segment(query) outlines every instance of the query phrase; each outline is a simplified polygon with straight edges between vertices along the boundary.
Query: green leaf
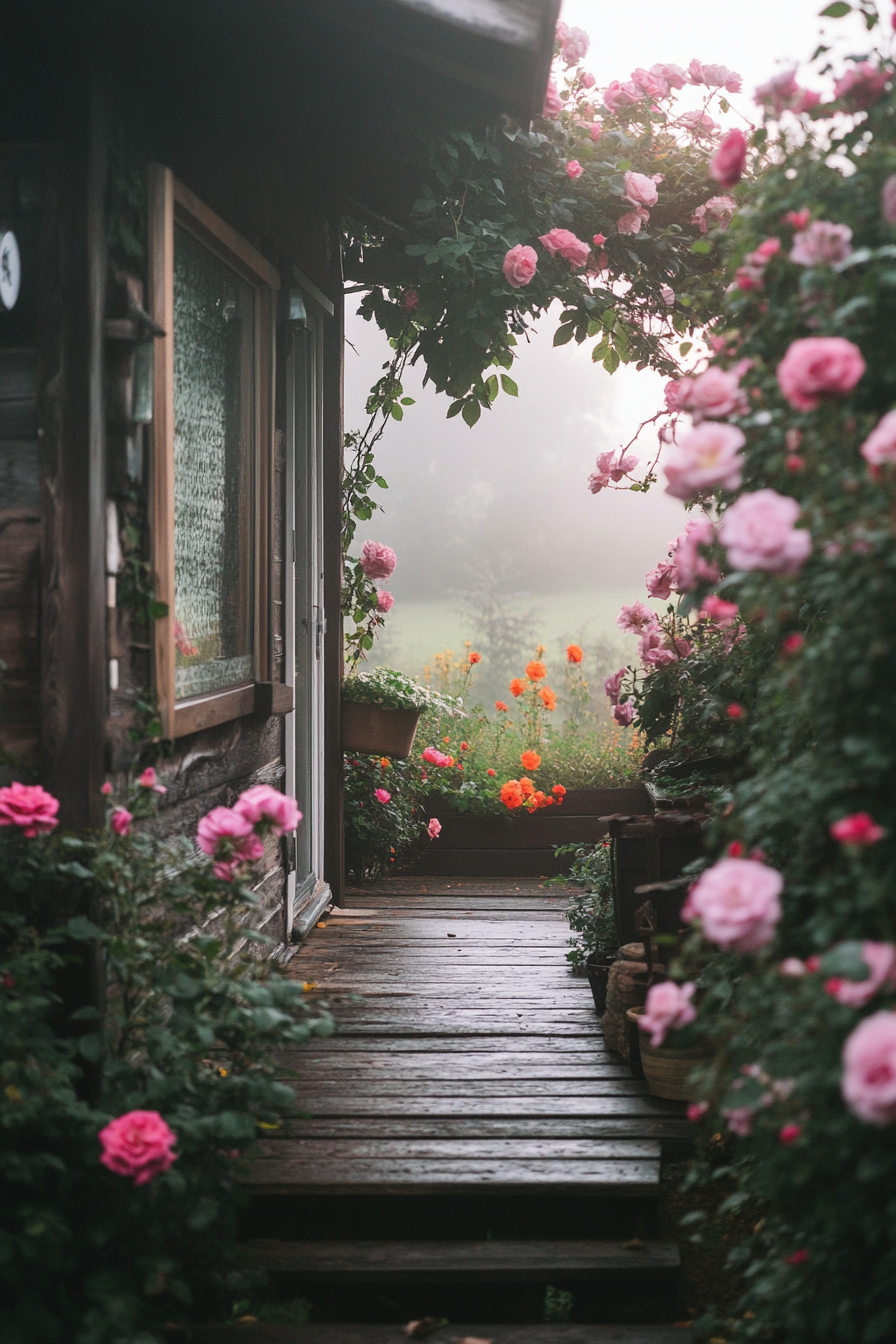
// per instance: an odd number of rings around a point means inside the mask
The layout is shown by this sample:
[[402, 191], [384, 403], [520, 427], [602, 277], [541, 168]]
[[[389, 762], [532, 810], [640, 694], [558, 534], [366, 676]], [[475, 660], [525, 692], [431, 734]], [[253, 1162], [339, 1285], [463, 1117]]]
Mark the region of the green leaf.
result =
[[509, 375], [501, 374], [501, 385], [505, 393], [514, 397], [518, 396], [518, 387], [515, 381]]
[[690, 251], [696, 254], [709, 254], [712, 250], [712, 244], [707, 240], [700, 239], [702, 240], [696, 240], [692, 245]]
[[101, 939], [105, 937], [103, 930], [96, 925], [84, 915], [74, 917], [67, 922], [66, 929], [69, 936], [77, 940], [89, 941], [95, 939]]
[[72, 877], [82, 880], [89, 880], [92, 876], [91, 871], [82, 864], [75, 862], [67, 862], [59, 865], [57, 871], [65, 876]]
[[97, 1033], [90, 1033], [79, 1038], [78, 1043], [79, 1053], [90, 1062], [96, 1062], [101, 1058], [103, 1051], [103, 1037]]
[[496, 399], [499, 389], [497, 375], [492, 375], [485, 381], [486, 394], [490, 403]]
[[837, 0], [821, 11], [819, 17], [842, 18], [851, 12], [852, 6], [843, 0]]
[[70, 1015], [70, 1021], [95, 1021], [101, 1019], [101, 1013], [94, 1007], [89, 1005], [78, 1009]]
[[459, 414], [460, 414], [463, 409], [464, 405], [463, 401], [455, 401], [449, 408], [446, 415], [446, 418], [453, 418]]
[[465, 422], [471, 428], [476, 424], [481, 415], [481, 407], [479, 403], [474, 400], [469, 400], [463, 403], [462, 415]]
[[604, 368], [611, 374], [615, 372], [620, 363], [620, 357], [618, 353], [615, 349], [610, 349], [604, 358], [603, 363]]
[[401, 397], [401, 405], [407, 406], [415, 404], [415, 400], [409, 396]]
[[401, 406], [397, 403], [393, 403], [390, 410], [390, 414], [395, 420], [400, 421], [403, 419], [403, 411]]
[[389, 489], [388, 484], [385, 479], [381, 476], [375, 476], [375, 484], [379, 487], [383, 489]]
[[680, 342], [679, 351], [682, 356], [686, 356], [692, 348], [693, 342], [689, 341]]
[[169, 607], [167, 603], [153, 600], [148, 603], [148, 614], [151, 619], [161, 619], [167, 617], [169, 613]]
[[575, 334], [573, 324], [567, 324], [559, 326], [553, 337], [553, 347], [561, 346], [569, 342]]

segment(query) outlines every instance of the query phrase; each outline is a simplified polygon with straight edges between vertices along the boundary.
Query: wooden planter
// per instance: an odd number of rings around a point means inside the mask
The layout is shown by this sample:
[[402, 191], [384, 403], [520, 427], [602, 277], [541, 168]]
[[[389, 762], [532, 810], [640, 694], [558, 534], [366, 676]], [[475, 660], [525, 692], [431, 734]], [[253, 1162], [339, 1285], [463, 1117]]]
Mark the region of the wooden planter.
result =
[[444, 811], [436, 801], [430, 805], [430, 815], [437, 816], [443, 828], [440, 834], [405, 871], [419, 875], [540, 878], [556, 876], [570, 870], [570, 856], [554, 857], [554, 846], [569, 844], [594, 844], [608, 833], [608, 825], [599, 819], [612, 812], [649, 813], [652, 809], [651, 799], [642, 785], [624, 788], [569, 790], [562, 805], [524, 815], [481, 817]]
[[[703, 849], [703, 816], [659, 811], [653, 816], [631, 816], [606, 819], [613, 844], [611, 853], [616, 933], [620, 945], [635, 941], [640, 937], [634, 926], [634, 913], [650, 895], [657, 917], [657, 933], [677, 933], [681, 927], [680, 912], [686, 893], [672, 889], [664, 892], [656, 884], [668, 883], [679, 876], [685, 866], [701, 856]], [[640, 890], [649, 884], [653, 885], [650, 893]]]
[[341, 710], [342, 720], [342, 750], [391, 758], [406, 758], [412, 751], [420, 711], [387, 709], [380, 706], [343, 701]]
[[712, 1057], [703, 1046], [680, 1048], [665, 1044], [660, 1047], [652, 1047], [648, 1033], [639, 1031], [638, 1020], [644, 1009], [636, 1007], [627, 1010], [627, 1018], [639, 1032], [640, 1060], [644, 1075], [652, 1095], [672, 1101], [693, 1101], [697, 1099], [695, 1090], [688, 1081], [692, 1070], [700, 1063]]

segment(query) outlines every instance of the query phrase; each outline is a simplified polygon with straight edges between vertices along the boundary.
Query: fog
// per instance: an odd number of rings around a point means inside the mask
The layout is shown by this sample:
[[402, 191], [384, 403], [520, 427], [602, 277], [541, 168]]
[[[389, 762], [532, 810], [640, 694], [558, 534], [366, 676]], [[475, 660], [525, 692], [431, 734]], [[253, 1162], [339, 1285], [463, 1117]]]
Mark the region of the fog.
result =
[[[415, 671], [438, 649], [482, 638], [482, 608], [496, 602], [510, 613], [529, 613], [527, 644], [579, 636], [620, 646], [613, 621], [620, 602], [646, 597], [643, 580], [682, 525], [683, 507], [663, 493], [662, 482], [645, 494], [609, 490], [592, 497], [586, 483], [597, 453], [629, 441], [639, 424], [661, 406], [663, 380], [651, 372], [621, 368], [612, 376], [591, 362], [590, 345], [551, 347], [557, 317], [548, 314], [519, 353], [512, 375], [520, 387], [518, 400], [502, 394], [472, 430], [459, 419], [445, 420], [449, 400], [422, 386], [422, 371], [409, 371], [404, 391], [416, 400], [401, 422], [390, 423], [377, 451], [377, 465], [391, 488], [378, 494], [384, 509], [361, 527], [359, 542], [370, 536], [395, 548], [399, 562], [389, 586], [396, 600], [374, 658]], [[753, 0], [748, 8], [722, 5], [716, 0], [637, 0], [614, 6], [592, 0], [565, 0], [563, 18], [589, 32], [592, 44], [586, 63], [601, 85], [662, 59], [686, 66], [691, 58], [724, 63], [744, 75], [744, 92], [731, 100], [747, 118], [756, 119], [751, 92], [783, 62], [793, 64], [810, 54], [819, 29], [819, 0]], [[379, 330], [354, 316], [349, 302], [346, 357], [346, 428], [365, 424], [363, 401], [391, 352]], [[637, 451], [644, 465], [657, 441], [649, 427]], [[839, 37], [843, 24], [828, 26]]]

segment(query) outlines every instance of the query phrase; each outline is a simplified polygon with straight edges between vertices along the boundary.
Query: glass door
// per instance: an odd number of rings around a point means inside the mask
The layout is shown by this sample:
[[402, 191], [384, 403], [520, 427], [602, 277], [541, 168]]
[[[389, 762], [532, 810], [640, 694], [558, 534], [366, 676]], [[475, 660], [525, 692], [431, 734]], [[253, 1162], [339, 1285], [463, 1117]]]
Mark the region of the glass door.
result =
[[308, 301], [300, 306], [303, 318], [290, 322], [292, 341], [288, 372], [287, 540], [292, 539], [286, 599], [286, 648], [295, 652], [286, 669], [293, 677], [295, 708], [287, 724], [287, 789], [295, 795], [303, 815], [296, 839], [295, 871], [290, 877], [288, 920], [292, 934], [303, 937], [329, 900], [329, 889], [323, 881], [324, 775], [324, 638], [326, 620], [323, 603], [322, 416], [323, 408], [321, 323]]

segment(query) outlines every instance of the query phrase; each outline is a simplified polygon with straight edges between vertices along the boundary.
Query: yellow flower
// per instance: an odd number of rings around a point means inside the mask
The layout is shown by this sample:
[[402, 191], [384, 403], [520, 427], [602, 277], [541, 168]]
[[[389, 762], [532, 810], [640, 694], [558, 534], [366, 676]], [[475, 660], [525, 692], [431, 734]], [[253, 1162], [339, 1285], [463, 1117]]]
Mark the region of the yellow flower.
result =
[[223, 1067], [218, 1067], [217, 1071], [219, 1076], [223, 1078], [228, 1076], [229, 1071]]
[[303, 993], [309, 993], [316, 989], [318, 981], [303, 981], [302, 988]]
[[281, 1122], [279, 1121], [272, 1123], [256, 1120], [257, 1127], [267, 1130], [278, 1130], [281, 1126]]

